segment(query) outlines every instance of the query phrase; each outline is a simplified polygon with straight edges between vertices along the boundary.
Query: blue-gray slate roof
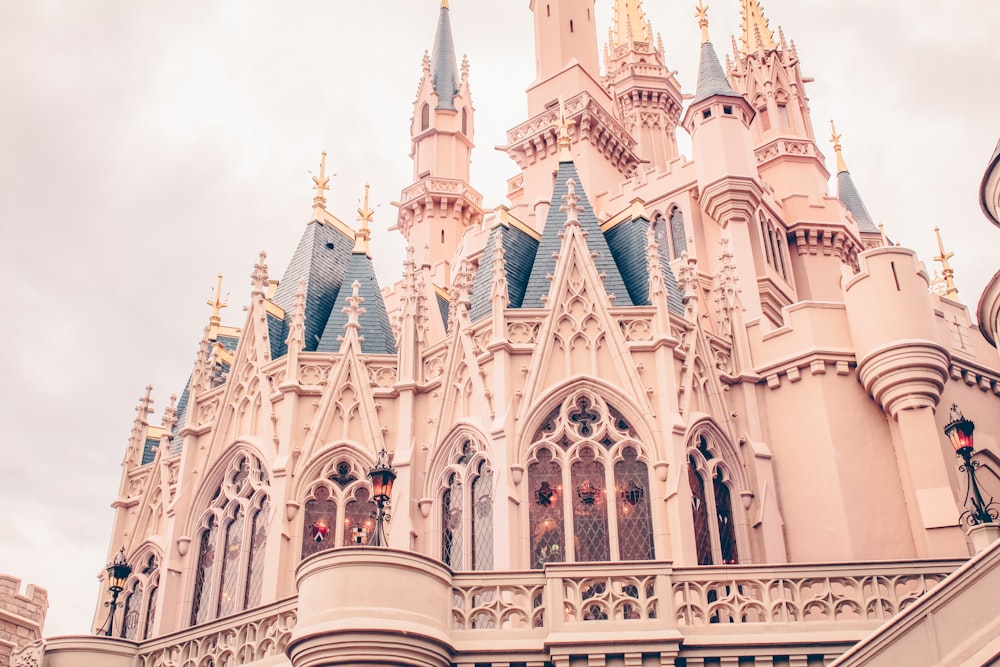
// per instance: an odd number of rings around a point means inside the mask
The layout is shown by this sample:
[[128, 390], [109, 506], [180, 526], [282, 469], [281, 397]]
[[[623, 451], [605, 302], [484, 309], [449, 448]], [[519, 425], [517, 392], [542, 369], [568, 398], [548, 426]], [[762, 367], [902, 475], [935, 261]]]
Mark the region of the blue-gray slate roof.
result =
[[305, 277], [307, 281], [305, 320], [305, 338], [304, 351], [315, 351], [325, 329], [350, 261], [354, 244], [354, 238], [349, 238], [342, 232], [318, 221], [312, 221], [308, 225], [277, 289], [272, 301], [285, 311], [285, 323], [279, 341], [281, 354], [273, 354], [275, 344], [272, 337], [272, 357], [282, 356], [287, 323], [290, 319], [300, 278]]
[[704, 42], [701, 46], [698, 77], [695, 96], [691, 103], [694, 104], [713, 96], [719, 95], [733, 97], [739, 97], [733, 89], [723, 69], [713, 46], [711, 42]]
[[439, 20], [431, 57], [431, 71], [433, 87], [438, 96], [437, 109], [455, 110], [454, 99], [459, 90], [460, 77], [455, 48], [452, 35], [449, 9], [446, 5], [440, 8]]
[[[649, 290], [649, 265], [646, 253], [647, 239], [647, 231], [650, 223], [647, 219], [640, 217], [616, 225], [605, 234], [608, 245], [620, 269], [631, 299], [634, 305], [650, 305]], [[665, 244], [657, 244], [663, 275], [667, 290], [669, 310], [679, 315], [684, 315], [683, 296], [669, 262], [668, 252]]]
[[356, 280], [359, 284], [359, 296], [365, 300], [360, 305], [366, 312], [359, 314], [360, 334], [364, 339], [361, 343], [361, 352], [368, 354], [396, 354], [395, 342], [384, 301], [378, 284], [371, 258], [362, 252], [352, 254], [340, 289], [323, 333], [316, 350], [322, 352], [339, 352], [341, 346], [338, 337], [343, 337], [348, 319], [348, 314], [342, 311], [349, 306], [347, 299], [353, 295], [353, 284]]
[[156, 452], [161, 441], [157, 438], [146, 437], [145, 441], [140, 465], [146, 465], [150, 463], [154, 460]]
[[610, 295], [615, 294], [614, 306], [626, 306], [633, 305], [618, 265], [601, 230], [573, 162], [560, 162], [549, 210], [542, 236], [520, 308], [540, 308], [545, 306], [541, 299], [549, 293], [551, 282], [548, 276], [555, 273], [556, 257], [561, 250], [562, 242], [561, 234], [568, 214], [559, 210], [564, 203], [563, 197], [568, 191], [567, 180], [572, 178], [576, 184], [575, 191], [580, 197], [578, 218], [582, 229], [587, 232], [586, 241], [589, 250], [596, 255], [593, 260], [599, 274], [605, 274], [604, 289]]
[[848, 170], [842, 171], [837, 174], [838, 190], [838, 198], [852, 214], [859, 226], [859, 231], [866, 233], [881, 233], [868, 212]]
[[439, 294], [435, 295], [439, 313], [446, 331], [448, 327], [449, 319], [450, 301]]
[[470, 316], [473, 323], [480, 320], [492, 313], [493, 263], [498, 229], [502, 231], [502, 237], [508, 292], [508, 304], [512, 309], [521, 307], [531, 270], [538, 247], [538, 241], [529, 234], [516, 227], [503, 227], [499, 225], [492, 229], [478, 266], [474, 280]]

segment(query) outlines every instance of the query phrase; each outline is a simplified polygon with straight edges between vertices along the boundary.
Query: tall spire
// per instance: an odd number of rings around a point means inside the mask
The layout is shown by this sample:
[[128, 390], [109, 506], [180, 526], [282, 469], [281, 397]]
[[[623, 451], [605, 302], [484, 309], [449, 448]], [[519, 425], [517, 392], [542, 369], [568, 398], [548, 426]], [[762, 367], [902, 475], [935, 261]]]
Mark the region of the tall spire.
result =
[[641, 4], [641, 0], [614, 0], [614, 19], [613, 40], [614, 46], [620, 46], [632, 42], [652, 42], [652, 32], [646, 19]]
[[879, 230], [869, 213], [852, 178], [842, 154], [842, 150], [840, 142], [841, 135], [837, 133], [832, 119], [831, 126], [832, 134], [831, 139], [837, 158], [837, 170], [838, 198], [841, 202], [853, 216], [858, 225], [860, 232], [871, 234], [880, 234]]
[[759, 0], [743, 0], [742, 12], [742, 40], [745, 53], [751, 53], [760, 50], [771, 50], [777, 47], [767, 20], [764, 16]]
[[702, 28], [702, 42], [696, 91], [693, 103], [699, 102], [713, 96], [718, 95], [737, 97], [721, 65], [713, 45], [708, 39], [707, 24], [707, 7], [699, 0], [696, 15]]
[[553, 124], [559, 131], [558, 143], [559, 151], [559, 162], [565, 162], [572, 161], [571, 147], [572, 143], [569, 133], [569, 127], [575, 123], [575, 121], [569, 120], [567, 118], [564, 98], [559, 97], [559, 117], [557, 122]]
[[949, 261], [954, 255], [954, 252], [947, 252], [944, 246], [939, 227], [935, 227], [934, 230], [940, 254], [933, 259], [941, 264], [942, 268], [941, 276], [945, 284], [945, 289], [941, 292], [942, 296], [954, 299], [958, 296], [958, 291], [954, 282], [954, 269], [951, 268]]
[[431, 56], [431, 71], [433, 87], [438, 96], [438, 103], [436, 108], [441, 109], [455, 110], [454, 98], [458, 94], [461, 80], [451, 28], [448, 0], [442, 0], [438, 24]]
[[216, 290], [213, 298], [206, 303], [212, 308], [212, 314], [210, 318], [210, 326], [216, 329], [221, 325], [221, 318], [220, 313], [221, 309], [227, 307], [228, 303], [222, 300], [222, 294], [221, 294], [223, 275], [219, 273]]
[[330, 177], [326, 175], [326, 160], [327, 154], [324, 150], [321, 155], [321, 160], [319, 174], [313, 176], [314, 185], [313, 187], [316, 191], [313, 204], [314, 208], [325, 209], [326, 201], [325, 191], [329, 189], [329, 185]]
[[710, 39], [708, 29], [709, 23], [707, 17], [707, 13], [708, 7], [703, 4], [703, 0], [699, 0], [699, 3], [696, 8], [696, 16], [698, 19], [698, 24], [701, 31], [701, 43], [704, 44], [710, 42]]

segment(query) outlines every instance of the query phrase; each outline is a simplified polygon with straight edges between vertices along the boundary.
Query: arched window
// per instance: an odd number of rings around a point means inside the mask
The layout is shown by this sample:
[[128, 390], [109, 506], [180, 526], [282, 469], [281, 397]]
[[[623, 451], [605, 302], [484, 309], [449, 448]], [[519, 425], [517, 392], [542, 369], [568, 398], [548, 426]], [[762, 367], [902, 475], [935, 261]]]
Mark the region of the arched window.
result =
[[441, 560], [454, 570], [492, 570], [494, 565], [493, 530], [493, 473], [484, 457], [471, 440], [465, 440], [446, 472], [446, 482], [440, 496], [441, 546]]
[[243, 455], [234, 459], [215, 493], [203, 518], [198, 544], [198, 553], [190, 621], [192, 625], [203, 623], [218, 617], [235, 613], [260, 603], [263, 576], [263, 565], [269, 509], [267, 492], [268, 476], [260, 461], [254, 457]]
[[673, 250], [672, 258], [676, 259], [680, 258], [681, 254], [687, 250], [687, 240], [684, 222], [683, 214], [679, 207], [674, 207], [671, 212], [670, 217], [670, 227]]
[[428, 103], [424, 103], [421, 109], [421, 131], [426, 131], [430, 126], [430, 108]]
[[468, 112], [466, 108], [462, 108], [461, 125], [463, 135], [468, 135]]
[[687, 454], [695, 543], [699, 565], [736, 564], [740, 562], [740, 550], [738, 544], [736, 518], [732, 501], [733, 482], [729, 465], [738, 465], [738, 462], [729, 462], [721, 458], [717, 449], [706, 434], [702, 433], [693, 438]]
[[344, 458], [338, 458], [331, 462], [322, 472], [319, 479], [311, 485], [307, 499], [304, 504], [301, 558], [305, 558], [315, 553], [338, 546], [365, 545], [373, 534], [373, 520], [370, 515], [375, 509], [375, 504], [371, 499], [367, 479], [357, 463]]
[[[122, 610], [120, 623], [116, 627], [120, 628], [119, 637], [134, 641], [148, 638], [151, 634], [155, 612], [156, 596], [159, 584], [158, 567], [158, 557], [153, 553], [146, 558], [144, 566], [136, 568], [124, 587], [124, 599], [121, 605]], [[139, 557], [140, 564], [144, 557]]]
[[576, 392], [550, 413], [534, 435], [528, 471], [530, 550], [530, 567], [537, 569], [549, 562], [575, 561], [646, 560], [654, 558], [650, 489], [647, 463], [642, 459], [643, 448], [635, 432], [622, 415], [598, 396], [589, 392]]

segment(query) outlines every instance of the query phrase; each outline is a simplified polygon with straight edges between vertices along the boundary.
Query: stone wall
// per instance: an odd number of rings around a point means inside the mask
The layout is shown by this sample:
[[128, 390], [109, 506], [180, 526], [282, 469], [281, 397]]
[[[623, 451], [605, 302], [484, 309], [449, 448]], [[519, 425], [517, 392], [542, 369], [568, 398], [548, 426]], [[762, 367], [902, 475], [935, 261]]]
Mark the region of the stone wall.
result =
[[45, 615], [48, 608], [48, 595], [46, 589], [29, 584], [26, 588], [24, 594], [20, 594], [21, 580], [7, 575], [0, 575], [0, 667], [9, 667], [11, 654], [15, 651], [41, 638]]

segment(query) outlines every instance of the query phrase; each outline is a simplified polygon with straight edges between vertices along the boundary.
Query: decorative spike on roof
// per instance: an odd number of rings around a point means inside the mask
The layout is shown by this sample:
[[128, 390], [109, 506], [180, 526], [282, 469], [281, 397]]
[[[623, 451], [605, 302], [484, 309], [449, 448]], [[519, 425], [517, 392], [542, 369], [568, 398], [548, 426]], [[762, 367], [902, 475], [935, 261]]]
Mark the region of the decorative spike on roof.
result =
[[841, 135], [837, 133], [832, 119], [831, 126], [832, 134], [831, 138], [837, 158], [837, 169], [838, 197], [842, 204], [849, 210], [858, 224], [860, 232], [878, 234], [879, 230], [866, 208], [858, 190], [846, 166], [846, 162], [843, 158], [840, 141]]
[[220, 272], [218, 275], [218, 281], [214, 297], [206, 303], [212, 308], [212, 314], [210, 317], [210, 326], [216, 328], [221, 325], [221, 318], [220, 313], [221, 309], [228, 306], [228, 302], [222, 300], [221, 292], [223, 276]]
[[371, 258], [370, 247], [371, 231], [369, 225], [373, 221], [374, 211], [369, 204], [369, 200], [370, 184], [366, 183], [365, 187], [364, 202], [362, 207], [358, 208], [358, 220], [362, 223], [355, 235], [355, 245], [352, 252], [355, 254], [364, 254]]
[[777, 47], [761, 6], [758, 0], [743, 0], [743, 5], [741, 9], [742, 17], [742, 37], [744, 49], [744, 53], [748, 54], [763, 50], [773, 50]]
[[450, 19], [450, 12], [447, 0], [443, 0], [441, 4], [439, 19], [431, 56], [431, 72], [433, 88], [438, 96], [437, 109], [455, 110], [454, 99], [458, 92], [461, 79], [452, 34]]
[[[695, 96], [691, 103], [696, 103], [717, 95], [737, 97], [737, 93], [733, 89], [721, 65], [711, 41], [702, 41], [700, 57], [698, 77]], [[708, 7], [698, 6], [699, 26], [705, 19], [705, 27], [703, 31], [703, 39], [707, 37], [707, 17], [705, 13]]]
[[572, 142], [569, 135], [569, 127], [575, 124], [575, 121], [569, 120], [566, 115], [565, 101], [563, 97], [559, 97], [559, 114], [558, 121], [552, 125], [559, 130], [558, 144], [559, 150], [559, 158], [560, 162], [572, 161], [571, 148]]
[[268, 266], [266, 260], [266, 252], [261, 250], [259, 254], [259, 260], [254, 266], [254, 270], [251, 275], [251, 284], [253, 285], [254, 291], [263, 294], [269, 286]]
[[641, 4], [641, 0], [615, 0], [614, 7], [614, 19], [613, 42], [616, 47], [632, 42], [652, 42], [652, 36], [649, 24], [646, 20]]
[[833, 119], [830, 120], [831, 132], [832, 132], [830, 140], [833, 146], [836, 155], [837, 163], [837, 174], [848, 171], [842, 152], [842, 147], [840, 141], [842, 135], [838, 134]]
[[942, 267], [941, 276], [944, 281], [945, 289], [941, 292], [942, 296], [954, 299], [958, 297], [958, 291], [954, 282], [954, 270], [950, 265], [949, 260], [954, 256], [955, 252], [947, 252], [945, 249], [939, 227], [934, 227], [934, 230], [940, 254], [933, 259], [941, 264]]
[[696, 16], [698, 19], [698, 24], [701, 31], [702, 44], [710, 42], [710, 39], [708, 29], [709, 23], [707, 17], [708, 6], [703, 5], [703, 0], [700, 0], [696, 8]]
[[313, 188], [316, 192], [313, 204], [313, 208], [326, 209], [326, 200], [325, 191], [330, 189], [329, 186], [330, 176], [326, 176], [326, 160], [327, 154], [325, 150], [321, 154], [320, 172], [312, 177], [314, 184]]

